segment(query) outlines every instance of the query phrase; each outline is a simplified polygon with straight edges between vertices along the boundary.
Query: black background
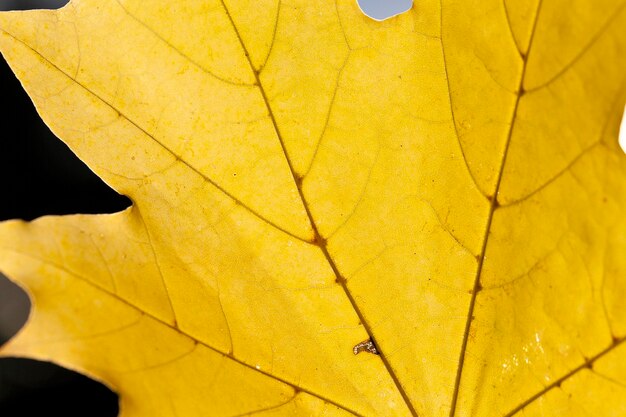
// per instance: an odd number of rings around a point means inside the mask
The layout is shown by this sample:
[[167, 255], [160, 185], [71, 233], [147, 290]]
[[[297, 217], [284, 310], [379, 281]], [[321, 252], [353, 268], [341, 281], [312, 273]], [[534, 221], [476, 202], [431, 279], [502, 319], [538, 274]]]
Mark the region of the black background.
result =
[[[4, 60], [0, 58], [0, 217], [0, 221], [11, 219], [31, 220], [41, 216], [83, 213], [110, 213], [124, 209], [130, 204], [129, 200], [113, 191], [96, 176], [58, 139], [52, 134], [37, 114], [31, 101]], [[26, 359], [0, 359], [0, 417], [25, 417], [45, 415], [112, 417], [118, 414], [117, 396], [101, 384], [53, 364]], [[0, 346], [17, 332], [27, 319], [30, 306], [28, 298], [22, 290], [0, 275]], [[68, 0], [0, 0], [0, 10], [23, 10], [35, 8], [56, 8], [64, 5]]]

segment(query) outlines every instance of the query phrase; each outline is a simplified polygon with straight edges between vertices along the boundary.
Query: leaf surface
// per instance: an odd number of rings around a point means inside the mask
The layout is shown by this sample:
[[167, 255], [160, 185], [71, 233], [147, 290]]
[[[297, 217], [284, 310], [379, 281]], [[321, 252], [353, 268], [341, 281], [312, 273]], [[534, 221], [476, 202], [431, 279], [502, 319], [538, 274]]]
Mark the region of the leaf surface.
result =
[[[0, 48], [52, 130], [111, 187], [133, 199], [133, 207], [115, 215], [46, 217], [29, 223], [10, 221], [0, 224], [0, 269], [28, 289], [35, 307], [27, 326], [1, 353], [55, 361], [105, 382], [121, 394], [121, 416], [261, 415], [388, 416], [618, 416], [626, 413], [626, 309], [626, 162], [617, 144], [617, 132], [626, 94], [626, 2], [614, 0], [534, 1], [420, 1], [407, 13], [381, 23], [367, 19], [354, 1], [314, 2], [300, 0], [143, 2], [136, 0], [75, 0], [62, 10], [0, 14]], [[353, 346], [371, 337], [382, 355], [352, 354]]]

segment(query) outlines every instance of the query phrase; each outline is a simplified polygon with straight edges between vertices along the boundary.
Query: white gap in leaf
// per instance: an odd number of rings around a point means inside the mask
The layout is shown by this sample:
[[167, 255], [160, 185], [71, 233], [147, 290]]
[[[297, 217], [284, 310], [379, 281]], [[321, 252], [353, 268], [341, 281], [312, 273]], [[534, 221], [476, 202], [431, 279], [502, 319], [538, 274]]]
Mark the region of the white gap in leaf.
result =
[[382, 21], [406, 12], [412, 8], [413, 0], [357, 0], [357, 3], [362, 12], [367, 16], [377, 21]]
[[624, 113], [622, 113], [622, 123], [619, 129], [619, 146], [621, 146], [625, 154], [626, 152], [626, 107], [624, 107]]

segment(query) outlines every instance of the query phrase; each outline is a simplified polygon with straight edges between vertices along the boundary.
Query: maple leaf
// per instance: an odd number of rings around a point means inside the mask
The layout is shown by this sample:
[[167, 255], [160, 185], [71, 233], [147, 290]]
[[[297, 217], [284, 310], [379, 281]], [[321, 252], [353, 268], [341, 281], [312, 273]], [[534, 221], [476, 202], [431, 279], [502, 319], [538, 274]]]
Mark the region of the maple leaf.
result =
[[477, 416], [625, 415], [626, 311], [622, 306], [626, 291], [626, 163], [616, 138], [625, 98], [625, 1], [419, 1], [410, 12], [380, 23], [363, 16], [355, 2], [193, 0], [166, 2], [75, 0], [62, 10], [0, 14], [0, 48], [52, 130], [111, 187], [133, 199], [133, 206], [120, 214], [47, 217], [31, 222], [10, 221], [0, 224], [0, 270], [27, 288], [35, 306], [25, 330], [1, 350], [2, 354], [50, 360], [104, 382], [120, 393], [122, 416], [268, 415]]

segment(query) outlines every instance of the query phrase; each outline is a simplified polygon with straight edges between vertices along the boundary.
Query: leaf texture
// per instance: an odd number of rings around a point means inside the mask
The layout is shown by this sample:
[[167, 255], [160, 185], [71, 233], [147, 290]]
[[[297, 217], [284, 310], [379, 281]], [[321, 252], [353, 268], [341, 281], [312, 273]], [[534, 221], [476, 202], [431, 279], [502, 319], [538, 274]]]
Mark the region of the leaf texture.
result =
[[[614, 0], [435, 0], [418, 1], [410, 12], [380, 23], [365, 18], [354, 1], [248, 0], [153, 2], [134, 0], [74, 0], [62, 10], [0, 14], [0, 48], [52, 130], [111, 187], [133, 199], [133, 207], [114, 215], [45, 217], [32, 222], [9, 221], [0, 224], [0, 269], [27, 289], [35, 306], [27, 326], [0, 354], [51, 360], [103, 381], [121, 394], [121, 416], [446, 416], [450, 417], [626, 415], [626, 308], [626, 163], [616, 139], [626, 93], [626, 2]], [[352, 354], [353, 345], [372, 337], [381, 355]]]

